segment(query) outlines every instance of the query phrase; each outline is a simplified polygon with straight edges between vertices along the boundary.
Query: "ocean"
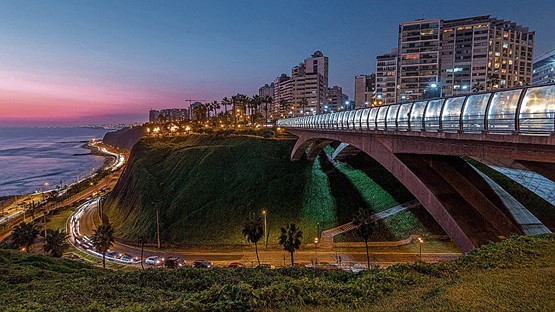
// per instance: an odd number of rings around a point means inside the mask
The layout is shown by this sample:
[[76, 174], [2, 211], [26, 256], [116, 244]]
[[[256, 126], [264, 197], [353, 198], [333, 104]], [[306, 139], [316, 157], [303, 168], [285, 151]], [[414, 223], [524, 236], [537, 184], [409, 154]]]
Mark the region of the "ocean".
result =
[[29, 194], [33, 192], [52, 189], [61, 184], [69, 184], [100, 168], [106, 159], [102, 156], [88, 155], [89, 150], [82, 147], [85, 142], [93, 138], [101, 139], [108, 130], [100, 129], [78, 128], [0, 128], [0, 196]]

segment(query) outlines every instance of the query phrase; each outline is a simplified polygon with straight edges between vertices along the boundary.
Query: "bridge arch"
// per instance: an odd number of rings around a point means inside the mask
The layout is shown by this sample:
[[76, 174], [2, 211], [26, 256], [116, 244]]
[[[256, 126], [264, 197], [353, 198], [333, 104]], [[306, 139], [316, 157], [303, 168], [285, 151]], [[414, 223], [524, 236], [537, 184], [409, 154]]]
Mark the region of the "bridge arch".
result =
[[350, 144], [373, 158], [388, 170], [416, 197], [460, 249], [465, 253], [491, 241], [497, 241], [509, 235], [522, 233], [499, 198], [476, 172], [463, 160], [459, 156], [419, 154], [399, 154], [394, 152], [396, 142], [387, 136], [371, 134], [358, 134], [339, 132], [313, 132], [302, 129], [287, 129], [293, 134], [298, 136], [298, 140], [291, 154], [291, 160], [299, 160], [305, 152], [309, 160], [316, 158], [325, 146], [334, 141]]

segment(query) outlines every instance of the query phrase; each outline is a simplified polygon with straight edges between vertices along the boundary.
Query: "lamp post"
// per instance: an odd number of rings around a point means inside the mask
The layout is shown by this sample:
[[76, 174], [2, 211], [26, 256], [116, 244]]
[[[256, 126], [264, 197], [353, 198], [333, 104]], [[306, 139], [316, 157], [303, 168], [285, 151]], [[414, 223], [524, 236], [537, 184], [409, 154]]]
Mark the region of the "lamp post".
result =
[[433, 89], [437, 89], [438, 91], [439, 96], [441, 99], [442, 95], [442, 89], [439, 83], [438, 82], [434, 82], [430, 84], [430, 87]]
[[422, 243], [425, 241], [420, 237], [418, 237], [419, 247], [419, 256], [421, 262], [422, 260]]
[[267, 228], [267, 214], [266, 210], [263, 210], [262, 213], [264, 217], [264, 230], [265, 244], [265, 248], [267, 251], [267, 243], [268, 239]]
[[315, 267], [317, 266], [318, 262], [318, 246], [319, 240], [317, 236], [314, 240], [314, 242], [316, 246], [316, 252], [315, 263]]

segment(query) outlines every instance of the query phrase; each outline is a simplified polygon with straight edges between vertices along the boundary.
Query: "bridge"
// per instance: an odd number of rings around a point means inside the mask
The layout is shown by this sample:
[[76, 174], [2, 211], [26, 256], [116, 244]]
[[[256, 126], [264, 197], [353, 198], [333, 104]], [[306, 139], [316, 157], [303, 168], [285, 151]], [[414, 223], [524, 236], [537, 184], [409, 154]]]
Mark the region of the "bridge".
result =
[[276, 124], [298, 138], [291, 154], [291, 160], [298, 160], [304, 157], [312, 161], [331, 142], [340, 142], [348, 154], [354, 154], [353, 149], [363, 152], [376, 160], [397, 178], [422, 204], [464, 253], [491, 241], [497, 241], [512, 234], [523, 234], [522, 225], [517, 223], [501, 199], [478, 172], [461, 157], [470, 157], [485, 161], [492, 160], [509, 164], [516, 163], [555, 181], [555, 84], [539, 86], [509, 89], [374, 107], [325, 114], [297, 117], [279, 120]]

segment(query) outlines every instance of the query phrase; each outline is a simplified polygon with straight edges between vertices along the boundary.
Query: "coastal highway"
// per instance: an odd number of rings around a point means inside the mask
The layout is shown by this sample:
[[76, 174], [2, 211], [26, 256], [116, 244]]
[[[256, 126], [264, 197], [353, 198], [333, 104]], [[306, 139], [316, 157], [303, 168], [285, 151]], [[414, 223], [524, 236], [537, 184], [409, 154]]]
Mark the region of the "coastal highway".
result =
[[[159, 249], [149, 246], [145, 247], [144, 258], [151, 256], [158, 256], [164, 258], [170, 256], [182, 257], [189, 265], [195, 260], [201, 259], [211, 261], [217, 266], [225, 266], [231, 262], [240, 262], [247, 266], [252, 266], [257, 262], [253, 246], [247, 245], [245, 246], [196, 247], [176, 249]], [[90, 244], [80, 244], [84, 237], [91, 238], [95, 228], [101, 223], [98, 206], [98, 197], [87, 202], [73, 215], [68, 220], [68, 233], [74, 236], [69, 238], [76, 247], [83, 251], [101, 258], [101, 255], [90, 249]], [[343, 265], [366, 264], [365, 248], [343, 248], [336, 251], [329, 249], [323, 250], [317, 248], [312, 244], [304, 246], [294, 254], [296, 263], [310, 264], [317, 257], [319, 262], [335, 263], [338, 255], [343, 259]], [[398, 263], [416, 262], [419, 258], [418, 244], [408, 246], [394, 247], [372, 247], [370, 251], [372, 263], [385, 267]], [[259, 252], [262, 263], [267, 263], [277, 267], [290, 264], [289, 255], [278, 245], [270, 245], [268, 250], [259, 247]], [[422, 253], [422, 260], [429, 262], [444, 261], [458, 258], [461, 254], [454, 246], [447, 248], [446, 252], [427, 252], [425, 246]], [[122, 254], [128, 254], [137, 259], [140, 255], [141, 249], [137, 246], [133, 246], [116, 241], [110, 250]], [[125, 264], [139, 266], [137, 261]], [[106, 260], [121, 263], [121, 261], [108, 258]]]

